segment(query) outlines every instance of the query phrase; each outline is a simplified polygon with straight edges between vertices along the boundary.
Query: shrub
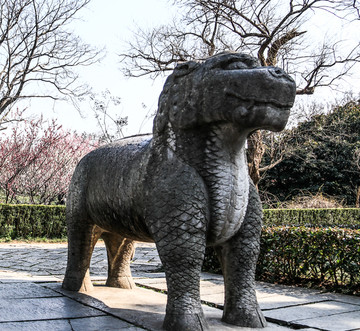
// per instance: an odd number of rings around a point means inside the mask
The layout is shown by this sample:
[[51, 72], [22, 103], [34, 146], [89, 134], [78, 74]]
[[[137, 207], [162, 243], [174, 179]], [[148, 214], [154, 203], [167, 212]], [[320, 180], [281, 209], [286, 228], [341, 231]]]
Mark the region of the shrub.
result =
[[[321, 286], [331, 290], [351, 294], [360, 294], [360, 230], [337, 228], [326, 228], [290, 227], [279, 227], [264, 228], [261, 237], [261, 248], [256, 271], [256, 279], [273, 283], [298, 284], [313, 287]], [[217, 273], [221, 273], [220, 265], [213, 248], [207, 247], [203, 270]]]
[[[261, 249], [258, 261], [256, 274], [257, 280], [272, 282], [279, 282], [287, 284], [305, 284], [311, 287], [320, 286], [336, 291], [360, 294], [360, 209], [277, 209], [275, 210], [264, 210], [264, 226], [261, 237]], [[220, 264], [213, 249], [209, 247], [206, 251], [203, 270], [212, 272], [221, 273]]]
[[64, 206], [25, 205], [16, 205], [0, 204], [0, 238], [14, 239], [23, 238], [28, 238], [45, 237], [50, 239], [53, 238], [62, 238], [66, 237], [65, 214], [65, 210]]
[[360, 294], [360, 230], [347, 229], [341, 228], [328, 228], [294, 227], [279, 227], [265, 228], [262, 233], [261, 240], [261, 250], [258, 261], [257, 268], [257, 279], [270, 282], [282, 282], [288, 284], [297, 284], [305, 283], [311, 285], [318, 285], [337, 290]]

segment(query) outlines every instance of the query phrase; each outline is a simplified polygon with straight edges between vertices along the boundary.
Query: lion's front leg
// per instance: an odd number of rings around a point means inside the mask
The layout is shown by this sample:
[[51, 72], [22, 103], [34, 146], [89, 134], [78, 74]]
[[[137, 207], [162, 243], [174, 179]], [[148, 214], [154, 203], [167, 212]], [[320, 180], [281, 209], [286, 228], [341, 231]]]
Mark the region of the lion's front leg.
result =
[[165, 271], [168, 290], [166, 313], [164, 324], [165, 330], [177, 331], [192, 330], [190, 331], [206, 330], [208, 328], [201, 305], [200, 294], [200, 275], [204, 257], [206, 244], [206, 220], [202, 210], [196, 210], [196, 201], [189, 201], [178, 206], [167, 214], [158, 224], [166, 224], [166, 226], [162, 226], [156, 230], [155, 239], [159, 254], [161, 260]]
[[258, 328], [266, 326], [266, 321], [259, 307], [256, 296], [255, 289], [255, 274], [256, 264], [260, 248], [260, 240], [262, 217], [262, 212], [260, 200], [253, 184], [251, 182], [249, 197], [249, 204], [244, 222], [241, 227], [239, 232], [221, 247], [217, 247], [216, 251], [219, 256], [221, 261], [225, 284], [225, 301], [223, 317], [223, 321], [227, 323], [244, 327], [249, 327]]
[[200, 330], [206, 330], [208, 327], [201, 305], [200, 294], [200, 278], [201, 268], [204, 256], [205, 246], [205, 241], [201, 242], [196, 242], [200, 238], [188, 238], [184, 235], [170, 241], [162, 240], [158, 243], [159, 254], [165, 270], [168, 290], [168, 295], [165, 320], [164, 321], [164, 328], [171, 331], [178, 330], [189, 330], [193, 331]]
[[162, 181], [158, 181], [158, 185], [154, 184], [148, 195], [150, 197], [147, 207], [147, 225], [156, 244], [165, 271], [168, 290], [166, 313], [164, 324], [166, 330], [177, 331], [192, 330], [190, 331], [204, 330], [208, 328], [205, 320], [200, 298], [200, 275], [205, 252], [207, 227], [209, 218], [207, 194], [203, 181], [193, 169], [174, 158], [169, 165], [165, 164], [162, 171], [158, 173], [163, 174]]

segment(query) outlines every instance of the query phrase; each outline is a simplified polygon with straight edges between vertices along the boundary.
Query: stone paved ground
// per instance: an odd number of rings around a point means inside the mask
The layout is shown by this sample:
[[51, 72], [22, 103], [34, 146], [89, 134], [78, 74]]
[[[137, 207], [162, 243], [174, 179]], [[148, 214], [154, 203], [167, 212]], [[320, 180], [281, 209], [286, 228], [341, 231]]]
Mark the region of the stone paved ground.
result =
[[[14, 244], [0, 243], [0, 274], [6, 274], [6, 272], [15, 272], [39, 277], [42, 276], [53, 276], [62, 278], [65, 272], [67, 260], [67, 244], [29, 243], [18, 243]], [[132, 263], [132, 271], [134, 275], [144, 272], [150, 272], [154, 271], [160, 267], [161, 263], [154, 245], [152, 244], [139, 243], [134, 257]], [[105, 278], [107, 274], [107, 259], [105, 245], [101, 242], [96, 245], [93, 253], [90, 267], [91, 275], [97, 278]]]
[[[92, 279], [96, 281], [95, 290], [85, 295], [61, 290], [61, 283], [66, 267], [67, 244], [46, 244], [4, 243], [0, 246], [0, 331], [25, 330], [47, 331], [52, 330], [66, 331], [125, 330], [159, 330], [164, 316], [166, 295], [158, 292], [166, 290], [166, 284], [163, 272], [159, 271], [160, 262], [154, 244], [140, 244], [136, 252], [132, 265], [132, 272], [136, 283], [144, 287], [133, 290], [122, 290], [102, 286], [106, 277], [107, 267], [106, 252], [103, 244], [98, 244], [95, 248], [91, 264]], [[286, 330], [297, 329], [306, 330], [351, 331], [360, 330], [360, 297], [322, 293], [312, 290], [261, 283], [257, 283], [257, 294], [260, 306], [269, 323], [265, 330]], [[211, 330], [246, 330], [220, 323], [224, 298], [222, 276], [202, 273], [201, 296], [203, 302], [212, 306], [204, 305], [205, 314], [210, 322]]]

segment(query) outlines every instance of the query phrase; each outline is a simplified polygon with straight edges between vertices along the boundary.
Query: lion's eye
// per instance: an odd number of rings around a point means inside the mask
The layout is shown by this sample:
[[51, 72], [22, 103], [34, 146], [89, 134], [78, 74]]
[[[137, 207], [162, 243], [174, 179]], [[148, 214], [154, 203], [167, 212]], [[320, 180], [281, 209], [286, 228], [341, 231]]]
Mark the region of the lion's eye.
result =
[[186, 71], [189, 70], [189, 64], [185, 62], [186, 63], [181, 63], [176, 66], [177, 71], [178, 70], [182, 70]]
[[180, 63], [177, 65], [174, 71], [174, 73], [175, 77], [179, 77], [184, 76], [188, 74], [194, 70], [199, 66], [199, 63], [195, 61], [187, 61], [189, 62]]
[[246, 64], [247, 63], [237, 61], [235, 62], [233, 62], [225, 64], [223, 67], [224, 70], [233, 70], [246, 69], [250, 67]]

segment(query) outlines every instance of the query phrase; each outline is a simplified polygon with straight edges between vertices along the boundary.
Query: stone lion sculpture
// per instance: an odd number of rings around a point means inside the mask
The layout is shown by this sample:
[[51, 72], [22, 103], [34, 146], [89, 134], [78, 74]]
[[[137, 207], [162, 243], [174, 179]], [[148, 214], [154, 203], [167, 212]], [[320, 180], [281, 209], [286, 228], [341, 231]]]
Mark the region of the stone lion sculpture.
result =
[[167, 330], [202, 330], [208, 327], [202, 310], [199, 292], [200, 274], [206, 246], [214, 246], [220, 259], [225, 283], [225, 301], [223, 319], [226, 323], [247, 327], [264, 327], [266, 322], [257, 302], [254, 286], [254, 276], [259, 247], [262, 217], [262, 210], [257, 191], [249, 178], [245, 153], [245, 142], [249, 134], [258, 129], [282, 130], [286, 124], [295, 96], [295, 83], [283, 70], [273, 67], [261, 67], [254, 58], [239, 53], [223, 53], [201, 61], [192, 61], [179, 64], [167, 79], [159, 99], [159, 106], [154, 122], [153, 135], [135, 136], [101, 147], [85, 156], [77, 166], [70, 185], [66, 212], [68, 231], [68, 264], [62, 288], [75, 291], [86, 291], [92, 287], [89, 275], [89, 268], [92, 251], [97, 240], [102, 236], [108, 252], [108, 271], [107, 286], [134, 288], [130, 270], [130, 261], [134, 253], [134, 241], [155, 242], [165, 271], [168, 290], [166, 314], [163, 326]]

